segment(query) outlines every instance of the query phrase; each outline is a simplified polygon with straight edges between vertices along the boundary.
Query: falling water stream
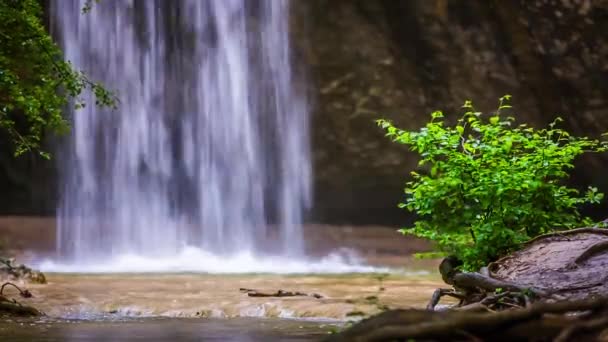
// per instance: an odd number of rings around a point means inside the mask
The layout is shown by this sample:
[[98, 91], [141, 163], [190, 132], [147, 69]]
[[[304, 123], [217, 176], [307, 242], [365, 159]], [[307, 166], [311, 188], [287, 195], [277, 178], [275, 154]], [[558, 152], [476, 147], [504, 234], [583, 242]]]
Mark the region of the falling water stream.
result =
[[[289, 31], [289, 2], [285, 0], [105, 0], [95, 4], [89, 13], [81, 13], [85, 0], [51, 1], [52, 29], [70, 62], [118, 94], [120, 101], [117, 111], [95, 107], [91, 94], [84, 97], [88, 105], [72, 114], [72, 132], [63, 163], [61, 204], [58, 213], [59, 221], [58, 248], [63, 266], [54, 263], [45, 265], [48, 270], [161, 270], [178, 268], [182, 270], [277, 271], [298, 268], [292, 260], [303, 260], [302, 217], [311, 202], [311, 180], [307, 103], [302, 80], [294, 66]], [[292, 263], [277, 260], [276, 256], [289, 259]]]
[[69, 155], [63, 178], [63, 200], [59, 209], [60, 225], [59, 250], [63, 256], [81, 261], [129, 253], [145, 256], [174, 256], [188, 246], [199, 247], [209, 252], [225, 255], [240, 251], [260, 251], [255, 237], [266, 235], [271, 222], [276, 224], [279, 241], [272, 245], [282, 255], [302, 254], [300, 227], [303, 211], [310, 201], [310, 177], [306, 98], [293, 86], [297, 82], [291, 63], [288, 23], [288, 2], [283, 0], [261, 1], [234, 0], [126, 1], [107, 0], [95, 5], [89, 14], [81, 14], [85, 1], [52, 1], [55, 19], [54, 27], [68, 59], [95, 79], [116, 90], [120, 98], [119, 110], [104, 110], [91, 105], [73, 114], [73, 132]]

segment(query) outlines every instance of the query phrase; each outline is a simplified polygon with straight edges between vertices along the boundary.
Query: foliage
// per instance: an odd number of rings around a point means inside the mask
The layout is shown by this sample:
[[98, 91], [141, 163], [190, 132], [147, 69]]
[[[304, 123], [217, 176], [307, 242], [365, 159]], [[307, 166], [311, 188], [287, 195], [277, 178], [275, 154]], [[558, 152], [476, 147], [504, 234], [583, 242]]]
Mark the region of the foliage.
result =
[[93, 6], [93, 2], [98, 3], [101, 1], [99, 0], [86, 0], [81, 10], [82, 10], [82, 13], [86, 13], [90, 12]]
[[[78, 96], [87, 89], [94, 93], [97, 105], [112, 106], [116, 105], [116, 98], [100, 84], [93, 82], [82, 72], [74, 69], [68, 61], [64, 61], [60, 50], [44, 27], [42, 19], [43, 15], [39, 0], [1, 0], [0, 5], [0, 130], [6, 130], [15, 144], [15, 155], [19, 155], [27, 151], [39, 150], [41, 140], [46, 130], [59, 133], [67, 131], [68, 125], [61, 112], [72, 98], [75, 108], [81, 108], [86, 105]], [[41, 151], [39, 153], [48, 158], [48, 154]], [[91, 5], [87, 2], [88, 10]]]
[[407, 145], [421, 156], [419, 165], [426, 169], [422, 173], [411, 172], [413, 179], [406, 184], [406, 200], [398, 206], [419, 214], [413, 227], [401, 230], [401, 232], [433, 240], [441, 253], [455, 255], [464, 262], [463, 268], [469, 270], [477, 268], [499, 257], [530, 238], [557, 229], [565, 229], [588, 223], [588, 219], [582, 218], [577, 209], [582, 204], [599, 202], [604, 196], [591, 186], [584, 194], [563, 184], [573, 166], [574, 158], [586, 152], [605, 152], [608, 143], [583, 137], [575, 137], [557, 126], [561, 119], [557, 119], [545, 129], [535, 129], [524, 124], [514, 126], [514, 119], [501, 113], [512, 108], [508, 103], [510, 96], [501, 97], [498, 110], [487, 118], [475, 110], [469, 100], [464, 105], [465, 114], [453, 126], [445, 122], [443, 113], [439, 111], [432, 113], [430, 122], [418, 131], [403, 131], [384, 119], [376, 121], [395, 142]]

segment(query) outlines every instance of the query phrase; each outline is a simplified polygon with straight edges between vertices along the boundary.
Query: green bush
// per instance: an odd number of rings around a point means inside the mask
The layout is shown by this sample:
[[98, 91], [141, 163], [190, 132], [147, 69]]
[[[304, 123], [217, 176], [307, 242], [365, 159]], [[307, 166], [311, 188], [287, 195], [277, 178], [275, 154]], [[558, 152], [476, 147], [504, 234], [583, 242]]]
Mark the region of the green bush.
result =
[[561, 119], [557, 119], [545, 129], [535, 129], [524, 124], [515, 126], [514, 119], [501, 113], [511, 107], [508, 103], [510, 96], [501, 97], [498, 110], [487, 118], [475, 111], [471, 102], [467, 101], [463, 107], [466, 112], [453, 126], [445, 123], [443, 113], [439, 111], [432, 113], [430, 122], [418, 131], [407, 131], [399, 129], [386, 120], [377, 120], [378, 125], [387, 131], [386, 135], [396, 142], [407, 145], [420, 155], [420, 165], [425, 171], [411, 173], [413, 179], [407, 183], [405, 190], [406, 200], [398, 206], [418, 214], [414, 227], [401, 229], [401, 232], [432, 240], [442, 255], [451, 254], [462, 260], [464, 269], [473, 270], [498, 258], [532, 237], [555, 230], [566, 229], [590, 223], [590, 219], [581, 217], [577, 208], [584, 203], [599, 203], [603, 195], [591, 186], [584, 194], [563, 184], [573, 166], [574, 158], [586, 152], [605, 152], [608, 143], [583, 137], [574, 137], [556, 126]]

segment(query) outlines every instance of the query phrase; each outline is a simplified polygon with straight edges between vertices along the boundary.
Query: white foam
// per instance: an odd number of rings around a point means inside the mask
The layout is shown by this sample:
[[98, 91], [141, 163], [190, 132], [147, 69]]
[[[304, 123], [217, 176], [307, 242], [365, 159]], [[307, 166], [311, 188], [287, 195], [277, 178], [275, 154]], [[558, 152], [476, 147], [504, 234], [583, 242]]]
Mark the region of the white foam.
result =
[[100, 260], [94, 263], [68, 263], [52, 260], [45, 260], [34, 266], [44, 272], [71, 273], [184, 273], [188, 272], [225, 274], [254, 273], [295, 274], [314, 273], [386, 273], [395, 271], [388, 268], [365, 265], [362, 259], [351, 252], [345, 251], [339, 251], [318, 259], [295, 259], [284, 257], [259, 256], [246, 252], [236, 254], [228, 257], [216, 255], [195, 247], [187, 247], [173, 257], [151, 257], [132, 254], [127, 254]]

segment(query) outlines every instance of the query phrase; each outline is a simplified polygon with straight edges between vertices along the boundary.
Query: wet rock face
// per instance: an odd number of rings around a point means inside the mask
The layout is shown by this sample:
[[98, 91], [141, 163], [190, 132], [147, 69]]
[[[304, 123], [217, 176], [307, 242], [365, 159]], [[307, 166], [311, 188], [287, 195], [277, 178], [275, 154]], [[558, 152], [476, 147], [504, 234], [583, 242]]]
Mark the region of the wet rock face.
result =
[[47, 160], [38, 155], [26, 153], [16, 158], [13, 153], [14, 147], [10, 142], [10, 137], [0, 130], [0, 195], [0, 215], [53, 215], [55, 211], [56, 189], [56, 177], [57, 171], [53, 161]]
[[[596, 135], [608, 129], [608, 42], [604, 32], [608, 32], [608, 1], [543, 0], [535, 1], [494, 1], [416, 0], [412, 1], [312, 0], [294, 2], [294, 31], [300, 59], [307, 65], [316, 106], [312, 119], [316, 190], [314, 219], [329, 222], [407, 224], [407, 214], [395, 208], [402, 195], [402, 188], [410, 171], [416, 168], [417, 160], [406, 148], [390, 143], [372, 121], [387, 117], [403, 128], [417, 128], [425, 123], [430, 112], [437, 109], [454, 114], [465, 99], [472, 99], [480, 111], [489, 111], [496, 108], [498, 98], [505, 94], [513, 94], [517, 120], [539, 126], [549, 123], [557, 116], [562, 116], [568, 129], [579, 135]], [[582, 160], [573, 181], [582, 185], [593, 183], [608, 191], [608, 181], [602, 175], [601, 165], [607, 160], [597, 157]]]

